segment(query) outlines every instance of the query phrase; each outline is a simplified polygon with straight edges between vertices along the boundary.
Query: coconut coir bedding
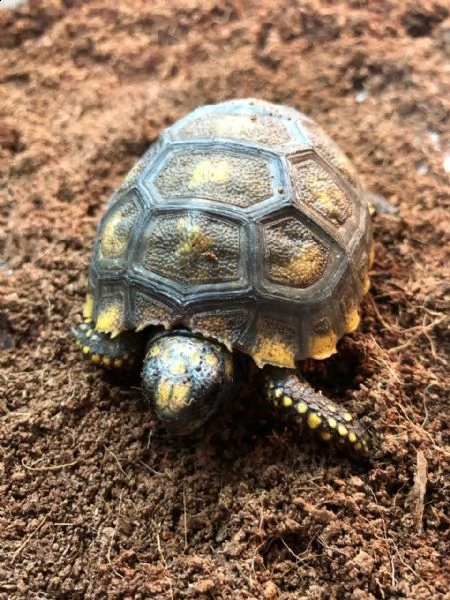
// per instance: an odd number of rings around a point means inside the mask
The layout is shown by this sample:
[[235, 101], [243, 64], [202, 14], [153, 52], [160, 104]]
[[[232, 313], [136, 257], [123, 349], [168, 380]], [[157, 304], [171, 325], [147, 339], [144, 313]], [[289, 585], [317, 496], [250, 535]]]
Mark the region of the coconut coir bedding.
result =
[[[32, 0], [13, 11], [0, 11], [0, 412], [0, 593], [2, 598], [138, 598], [329, 599], [449, 599], [449, 401], [448, 392], [449, 208], [448, 163], [449, 159], [450, 21], [446, 2], [242, 1], [187, 0], [115, 3], [104, 0]], [[375, 217], [376, 257], [360, 330], [339, 343], [339, 354], [324, 362], [305, 365], [310, 380], [359, 416], [381, 440], [370, 464], [363, 465], [298, 436], [276, 420], [254, 389], [242, 389], [201, 437], [171, 442], [158, 427], [137, 389], [139, 377], [104, 373], [83, 362], [68, 330], [79, 320], [95, 227], [110, 193], [162, 129], [200, 104], [249, 95], [285, 103], [310, 114], [335, 138], [354, 161], [369, 188], [384, 195], [399, 212]]]

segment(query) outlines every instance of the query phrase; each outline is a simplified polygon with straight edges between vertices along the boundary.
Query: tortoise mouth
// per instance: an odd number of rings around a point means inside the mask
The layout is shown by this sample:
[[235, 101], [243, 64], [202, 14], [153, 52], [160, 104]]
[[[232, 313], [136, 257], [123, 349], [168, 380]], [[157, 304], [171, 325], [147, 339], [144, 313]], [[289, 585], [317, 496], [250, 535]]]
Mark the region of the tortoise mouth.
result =
[[213, 417], [221, 403], [215, 399], [213, 403], [203, 403], [202, 407], [189, 405], [180, 410], [176, 411], [159, 410], [157, 404], [154, 408], [158, 421], [162, 423], [170, 436], [178, 437], [190, 435], [199, 429]]

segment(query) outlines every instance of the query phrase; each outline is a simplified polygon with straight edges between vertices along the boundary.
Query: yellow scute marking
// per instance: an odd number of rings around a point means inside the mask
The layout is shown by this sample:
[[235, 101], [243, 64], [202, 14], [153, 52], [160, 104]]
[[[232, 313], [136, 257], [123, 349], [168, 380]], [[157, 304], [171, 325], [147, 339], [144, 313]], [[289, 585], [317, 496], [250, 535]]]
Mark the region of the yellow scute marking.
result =
[[189, 383], [178, 383], [174, 384], [173, 383], [172, 401], [171, 403], [176, 412], [181, 409], [186, 405], [189, 398], [190, 388]]
[[219, 361], [216, 355], [212, 353], [209, 353], [204, 356], [205, 363], [206, 362], [210, 367], [214, 368], [217, 366]]
[[327, 358], [336, 352], [337, 335], [331, 331], [329, 333], [322, 335], [313, 335], [311, 339], [309, 357], [319, 360]]
[[128, 241], [127, 237], [117, 235], [117, 227], [123, 219], [122, 213], [118, 210], [113, 216], [105, 225], [101, 237], [101, 251], [103, 255], [109, 258], [113, 258], [121, 256], [125, 253]]
[[88, 293], [86, 296], [85, 303], [83, 309], [83, 318], [86, 320], [90, 321], [93, 319], [94, 303], [94, 299], [92, 295], [93, 294]]
[[214, 162], [208, 159], [203, 159], [196, 165], [193, 171], [188, 185], [191, 188], [196, 188], [207, 183], [214, 183], [218, 184], [225, 183], [230, 180], [230, 164], [225, 160], [221, 160]]
[[322, 420], [316, 413], [312, 413], [308, 416], [307, 423], [309, 428], [311, 429], [315, 429], [321, 425], [322, 421]]
[[326, 264], [328, 256], [326, 252], [314, 241], [310, 241], [301, 248], [297, 255], [290, 262], [288, 266], [287, 273], [288, 278], [293, 285], [304, 287], [309, 286], [316, 282], [322, 274]]
[[169, 364], [169, 370], [171, 374], [176, 375], [181, 375], [186, 373], [186, 371], [185, 364], [181, 361], [174, 361]]
[[200, 226], [194, 223], [190, 220], [183, 217], [178, 220], [177, 224], [177, 228], [181, 235], [181, 239], [177, 249], [177, 252], [181, 255], [199, 254], [200, 253], [205, 252], [211, 248], [213, 244], [212, 238], [201, 230]]
[[160, 349], [158, 345], [153, 345], [155, 346], [152, 346], [149, 352], [150, 356], [154, 358], [158, 356], [160, 353]]
[[167, 379], [162, 379], [158, 384], [155, 395], [155, 402], [159, 409], [174, 413], [178, 412], [185, 407], [189, 399], [190, 389], [190, 384], [186, 382], [184, 383], [175, 383]]
[[252, 121], [247, 116], [243, 115], [227, 115], [224, 119], [215, 121], [214, 126], [215, 130], [219, 136], [232, 137], [240, 137], [241, 132], [246, 132], [252, 124]]
[[97, 318], [96, 325], [96, 330], [101, 332], [110, 333], [112, 338], [120, 333], [123, 324], [122, 309], [122, 303], [114, 302], [107, 306], [101, 310]]
[[340, 223], [345, 221], [347, 217], [351, 212], [351, 207], [345, 195], [338, 187], [333, 186], [333, 189], [328, 192], [316, 192], [316, 202], [323, 210], [328, 218], [339, 222]]
[[155, 401], [159, 408], [166, 408], [170, 400], [171, 393], [172, 387], [171, 383], [166, 379], [160, 381], [155, 394]]
[[259, 341], [256, 351], [251, 356], [259, 368], [262, 368], [266, 363], [282, 367], [295, 368], [295, 354], [293, 348], [275, 335], [274, 337], [262, 337]]
[[345, 322], [346, 332], [348, 333], [352, 332], [358, 328], [360, 321], [360, 316], [358, 311], [357, 308], [351, 308], [345, 317]]
[[199, 352], [195, 350], [194, 350], [190, 356], [190, 363], [192, 368], [193, 368], [197, 367], [200, 363], [201, 359], [201, 356]]

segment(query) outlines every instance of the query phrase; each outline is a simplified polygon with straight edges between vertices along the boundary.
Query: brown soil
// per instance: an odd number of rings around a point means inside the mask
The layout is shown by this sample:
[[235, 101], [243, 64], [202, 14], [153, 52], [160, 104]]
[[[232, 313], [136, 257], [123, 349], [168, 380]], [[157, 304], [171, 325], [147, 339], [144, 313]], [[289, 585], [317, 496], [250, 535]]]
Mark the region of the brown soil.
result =
[[[450, 18], [445, 0], [399, 2], [240, 0], [132, 0], [120, 4], [103, 0], [32, 0], [15, 11], [0, 11], [0, 124], [1, 224], [0, 403], [1, 419], [0, 598], [139, 598], [330, 599], [450, 599], [450, 523], [448, 358], [449, 352], [445, 313], [449, 295], [449, 188], [443, 160], [450, 151], [448, 120], [450, 88]], [[83, 363], [69, 332], [70, 325], [79, 321], [92, 240], [106, 200], [131, 166], [164, 127], [200, 104], [249, 95], [292, 105], [315, 117], [352, 157], [369, 186], [398, 207], [398, 214], [375, 217], [376, 258], [361, 330], [341, 342], [339, 357], [311, 367], [313, 380], [368, 423], [382, 440], [369, 467], [299, 438], [273, 418], [261, 399], [232, 403], [202, 439], [169, 442], [134, 388], [139, 380], [131, 374], [126, 381]]]

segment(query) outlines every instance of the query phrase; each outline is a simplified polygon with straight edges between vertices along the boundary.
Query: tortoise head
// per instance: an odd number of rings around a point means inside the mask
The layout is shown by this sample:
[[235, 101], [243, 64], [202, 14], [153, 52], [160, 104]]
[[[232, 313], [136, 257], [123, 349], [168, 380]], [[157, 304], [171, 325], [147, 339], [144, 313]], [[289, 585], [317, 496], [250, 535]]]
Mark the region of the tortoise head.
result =
[[233, 385], [233, 358], [229, 351], [220, 343], [203, 338], [187, 330], [172, 330], [155, 336], [149, 341], [141, 375], [144, 392], [152, 403], [157, 416], [172, 434], [187, 435], [205, 423], [216, 411], [225, 397], [229, 395]]

